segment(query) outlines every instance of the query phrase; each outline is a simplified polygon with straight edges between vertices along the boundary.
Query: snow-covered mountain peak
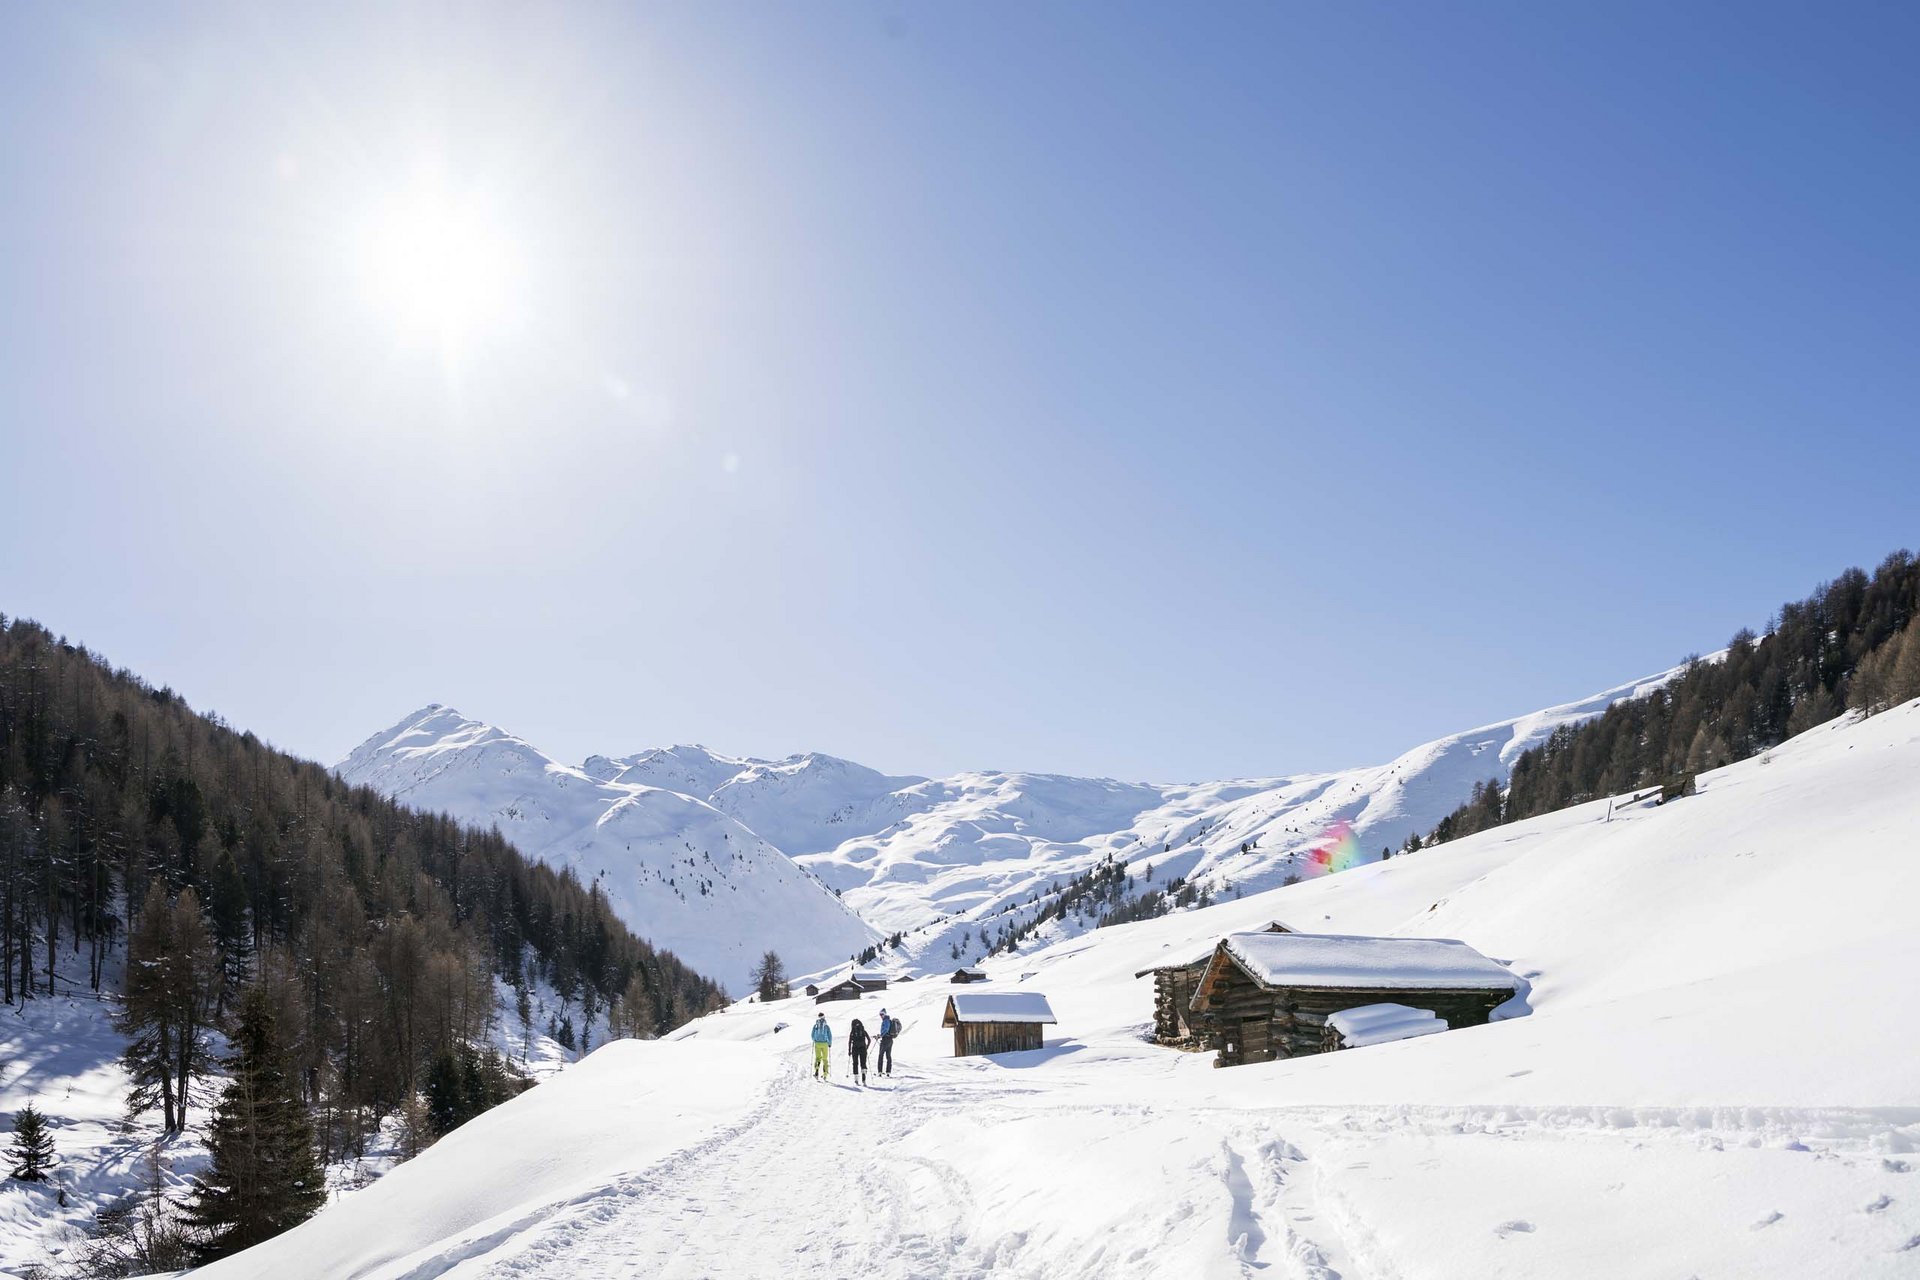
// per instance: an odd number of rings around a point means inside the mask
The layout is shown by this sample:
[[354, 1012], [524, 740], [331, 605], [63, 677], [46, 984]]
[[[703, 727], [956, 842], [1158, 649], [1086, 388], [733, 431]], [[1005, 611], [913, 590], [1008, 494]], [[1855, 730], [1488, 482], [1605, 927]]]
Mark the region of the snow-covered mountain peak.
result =
[[[1309, 853], [1336, 829], [1351, 832], [1362, 861], [1431, 828], [1484, 781], [1505, 782], [1517, 757], [1552, 733], [1671, 680], [1671, 670], [1581, 699], [1426, 742], [1384, 764], [1322, 773], [1167, 785], [1021, 771], [972, 771], [941, 778], [891, 775], [822, 751], [768, 758], [728, 755], [697, 744], [681, 744], [561, 766], [509, 733], [438, 706], [423, 709], [363, 745], [341, 768], [343, 776], [474, 821], [502, 823], [528, 851], [615, 878], [628, 860], [597, 851], [615, 832], [669, 849], [670, 889], [708, 879], [699, 859], [750, 848], [803, 867], [832, 895], [840, 919], [818, 946], [802, 940], [782, 952], [796, 974], [863, 950], [872, 930], [844, 928], [854, 911], [879, 930], [909, 934], [901, 963], [922, 955], [971, 960], [1008, 935], [1040, 927], [1048, 938], [1091, 928], [1113, 903], [1086, 903], [1071, 916], [1051, 899], [1057, 889], [1110, 859], [1127, 867], [1129, 898], [1159, 889], [1190, 903], [1195, 890], [1245, 894], [1321, 873]], [[666, 937], [679, 906], [665, 902], [629, 918], [644, 935]], [[745, 936], [720, 913], [710, 925]]]
[[773, 948], [799, 973], [824, 968], [863, 950], [877, 936], [822, 884], [736, 818], [674, 782], [736, 773], [744, 761], [727, 761], [701, 748], [676, 748], [622, 761], [596, 755], [579, 767], [559, 764], [517, 735], [436, 705], [413, 714], [362, 744], [336, 770], [345, 781], [372, 787], [415, 807], [448, 812], [477, 825], [498, 827], [527, 854], [601, 886], [614, 908], [637, 933], [734, 990], [741, 989], [751, 962]]

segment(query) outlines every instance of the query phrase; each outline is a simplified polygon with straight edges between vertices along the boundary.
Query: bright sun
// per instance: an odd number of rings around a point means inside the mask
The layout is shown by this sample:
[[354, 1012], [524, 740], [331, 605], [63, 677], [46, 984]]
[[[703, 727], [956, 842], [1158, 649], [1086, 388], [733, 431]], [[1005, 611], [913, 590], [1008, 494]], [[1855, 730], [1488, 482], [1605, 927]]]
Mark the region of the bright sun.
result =
[[513, 242], [476, 202], [460, 200], [433, 186], [392, 197], [369, 217], [357, 242], [358, 267], [364, 296], [410, 339], [427, 339], [452, 352], [512, 319], [519, 265]]

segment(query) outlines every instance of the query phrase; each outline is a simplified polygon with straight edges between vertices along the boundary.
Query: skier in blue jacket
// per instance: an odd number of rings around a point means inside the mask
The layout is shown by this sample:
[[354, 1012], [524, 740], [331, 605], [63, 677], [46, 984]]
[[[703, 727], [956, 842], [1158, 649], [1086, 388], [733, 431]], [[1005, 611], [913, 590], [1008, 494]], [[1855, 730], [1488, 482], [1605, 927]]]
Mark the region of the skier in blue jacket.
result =
[[892, 1072], [893, 1043], [901, 1028], [900, 1021], [889, 1016], [886, 1010], [882, 1009], [879, 1023], [877, 1073], [883, 1076], [890, 1076]]
[[824, 1013], [818, 1014], [811, 1030], [811, 1037], [814, 1047], [814, 1074], [817, 1078], [826, 1079], [829, 1073], [830, 1057], [833, 1036]]

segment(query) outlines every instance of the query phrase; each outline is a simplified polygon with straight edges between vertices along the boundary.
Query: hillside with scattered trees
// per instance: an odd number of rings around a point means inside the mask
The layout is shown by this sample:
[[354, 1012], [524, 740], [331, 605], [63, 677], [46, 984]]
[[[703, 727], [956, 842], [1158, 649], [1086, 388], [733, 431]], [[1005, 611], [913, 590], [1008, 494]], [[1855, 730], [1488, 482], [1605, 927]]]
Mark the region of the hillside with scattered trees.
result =
[[422, 1104], [435, 1069], [462, 1062], [496, 1014], [496, 979], [517, 991], [521, 1018], [529, 985], [544, 983], [591, 1028], [598, 1016], [622, 1034], [655, 1036], [723, 1002], [719, 986], [634, 936], [593, 888], [522, 856], [498, 834], [403, 808], [233, 728], [29, 621], [0, 619], [0, 997], [15, 1003], [54, 993], [102, 993], [114, 973], [128, 973], [121, 1011], [135, 1109], [154, 1109], [170, 1131], [184, 1124], [184, 1100], [209, 1068], [212, 1030], [230, 1027], [247, 988], [259, 989], [278, 1031], [285, 1072], [310, 1115], [321, 1160], [359, 1154], [382, 1117]]
[[1437, 824], [1431, 839], [1443, 841], [1601, 797], [1667, 784], [1679, 785], [1696, 773], [1754, 756], [1849, 709], [1869, 714], [1920, 696], [1920, 564], [1908, 551], [1891, 554], [1872, 576], [1852, 568], [1805, 599], [1783, 606], [1762, 636], [1744, 628], [1731, 639], [1724, 655], [1714, 660], [1692, 660], [1672, 682], [1646, 696], [1618, 703], [1593, 720], [1557, 730], [1545, 743], [1518, 756], [1505, 791], [1495, 782], [1476, 787], [1472, 798]]

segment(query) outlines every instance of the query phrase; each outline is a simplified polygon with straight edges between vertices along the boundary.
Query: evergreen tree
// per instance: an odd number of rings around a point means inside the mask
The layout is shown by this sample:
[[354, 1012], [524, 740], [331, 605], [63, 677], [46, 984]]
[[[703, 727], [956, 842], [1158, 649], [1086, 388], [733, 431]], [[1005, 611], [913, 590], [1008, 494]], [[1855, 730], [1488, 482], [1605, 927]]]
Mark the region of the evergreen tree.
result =
[[47, 1180], [48, 1172], [56, 1157], [52, 1137], [44, 1118], [32, 1102], [28, 1102], [16, 1113], [9, 1155], [11, 1162], [11, 1178], [38, 1183]]
[[186, 1220], [203, 1234], [195, 1249], [200, 1261], [212, 1261], [263, 1241], [307, 1219], [324, 1203], [326, 1194], [310, 1119], [287, 1072], [267, 992], [255, 985], [242, 994], [232, 1053], [222, 1062], [233, 1076], [214, 1114], [208, 1141], [211, 1158], [209, 1170], [195, 1181]]
[[433, 1135], [439, 1138], [450, 1132], [468, 1117], [460, 1065], [451, 1050], [436, 1058], [427, 1075], [424, 1091], [427, 1121]]

